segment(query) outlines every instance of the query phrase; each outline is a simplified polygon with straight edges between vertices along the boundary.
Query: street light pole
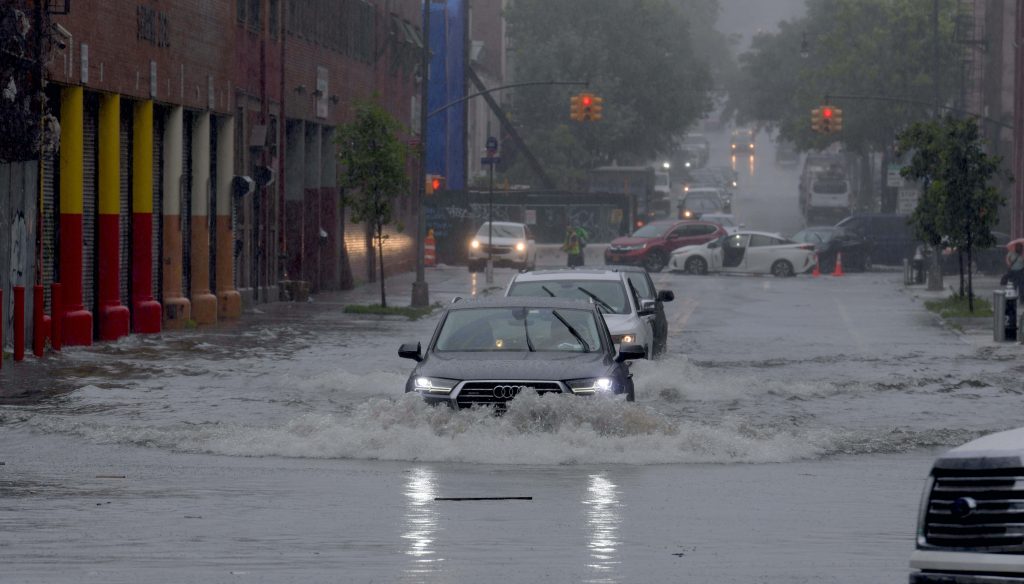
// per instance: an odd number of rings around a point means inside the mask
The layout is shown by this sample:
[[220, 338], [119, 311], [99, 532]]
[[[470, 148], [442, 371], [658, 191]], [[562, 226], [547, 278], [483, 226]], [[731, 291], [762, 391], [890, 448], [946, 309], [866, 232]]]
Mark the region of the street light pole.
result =
[[485, 279], [487, 284], [493, 284], [494, 280], [493, 271], [493, 208], [494, 186], [494, 173], [495, 165], [501, 160], [497, 156], [498, 146], [498, 142], [495, 137], [489, 136], [486, 143], [486, 156], [480, 161], [489, 166], [489, 192], [488, 215], [488, 257], [485, 272]]
[[427, 165], [427, 143], [428, 99], [430, 56], [430, 10], [431, 0], [423, 0], [423, 48], [421, 57], [420, 136], [420, 159], [418, 197], [416, 208], [417, 216], [416, 257], [416, 279], [412, 287], [411, 305], [415, 307], [425, 307], [429, 305], [429, 289], [425, 277], [425, 242], [426, 232], [425, 209]]

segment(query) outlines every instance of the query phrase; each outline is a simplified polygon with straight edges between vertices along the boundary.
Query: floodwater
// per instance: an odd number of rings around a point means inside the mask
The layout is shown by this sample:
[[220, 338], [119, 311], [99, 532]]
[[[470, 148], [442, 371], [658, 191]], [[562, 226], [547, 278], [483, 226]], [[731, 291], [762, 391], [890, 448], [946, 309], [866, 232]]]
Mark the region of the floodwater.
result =
[[[412, 364], [396, 357], [398, 343], [428, 339], [435, 323], [344, 315], [329, 297], [307, 304], [265, 306], [234, 327], [128, 339], [87, 349], [68, 350], [37, 382], [75, 390], [32, 405], [0, 406], [0, 582], [679, 582], [828, 582], [905, 581], [922, 482], [936, 453], [982, 434], [1019, 425], [1022, 367], [1013, 346], [972, 345], [938, 326], [900, 285], [898, 273], [882, 271], [839, 279], [657, 276], [659, 286], [675, 289], [677, 301], [667, 305], [672, 335], [668, 358], [634, 364], [638, 401], [523, 396], [504, 415], [433, 408], [400, 393]], [[774, 210], [797, 195], [767, 157], [753, 168], [767, 190], [748, 180], [736, 200], [737, 215], [779, 231], [793, 214]], [[462, 268], [433, 270], [434, 294], [470, 292], [475, 283]], [[487, 501], [440, 501], [470, 496]]]

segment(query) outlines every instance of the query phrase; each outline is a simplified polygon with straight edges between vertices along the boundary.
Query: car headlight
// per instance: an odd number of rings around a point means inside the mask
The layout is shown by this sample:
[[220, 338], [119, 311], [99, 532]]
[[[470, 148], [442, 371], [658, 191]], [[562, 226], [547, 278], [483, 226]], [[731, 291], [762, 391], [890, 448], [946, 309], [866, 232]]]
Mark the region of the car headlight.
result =
[[609, 392], [613, 390], [614, 384], [610, 378], [603, 377], [599, 378], [592, 378], [572, 380], [567, 381], [566, 383], [574, 394], [591, 394], [601, 392]]
[[752, 143], [750, 143], [749, 146], [750, 148], [754, 148], [756, 146]]
[[516, 250], [520, 252], [522, 252], [526, 250], [526, 244], [523, 242], [517, 242], [516, 246]]
[[422, 392], [449, 395], [457, 384], [457, 381], [439, 378], [423, 377], [419, 377], [415, 379], [415, 389]]
[[479, 249], [480, 247], [480, 242], [477, 240], [473, 240], [471, 243], [471, 248], [474, 249]]
[[630, 344], [635, 343], [637, 338], [635, 334], [629, 333], [621, 335], [612, 335], [613, 344]]

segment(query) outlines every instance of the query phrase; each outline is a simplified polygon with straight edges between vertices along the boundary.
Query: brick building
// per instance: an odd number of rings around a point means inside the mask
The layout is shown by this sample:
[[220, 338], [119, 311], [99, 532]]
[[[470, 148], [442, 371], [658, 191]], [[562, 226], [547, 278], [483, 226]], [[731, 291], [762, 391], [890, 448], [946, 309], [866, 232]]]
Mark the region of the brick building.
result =
[[[52, 15], [51, 37], [60, 39], [49, 63], [47, 95], [61, 126], [60, 150], [42, 161], [42, 284], [63, 283], [64, 339], [73, 345], [173, 327], [239, 317], [243, 303], [277, 300], [281, 280], [306, 280], [314, 290], [335, 289], [372, 278], [372, 244], [365, 227], [347, 222], [336, 178], [334, 127], [352, 117], [354, 101], [375, 95], [394, 116], [411, 129], [419, 91], [420, 15], [417, 0], [230, 0], [222, 3], [191, 0], [75, 0], [68, 15]], [[413, 266], [415, 246], [411, 234], [394, 232], [384, 250], [389, 270], [407, 270]], [[401, 223], [415, 225], [413, 197], [407, 197], [399, 204]], [[242, 176], [257, 179], [251, 191]], [[416, 160], [408, 168], [412, 178]]]

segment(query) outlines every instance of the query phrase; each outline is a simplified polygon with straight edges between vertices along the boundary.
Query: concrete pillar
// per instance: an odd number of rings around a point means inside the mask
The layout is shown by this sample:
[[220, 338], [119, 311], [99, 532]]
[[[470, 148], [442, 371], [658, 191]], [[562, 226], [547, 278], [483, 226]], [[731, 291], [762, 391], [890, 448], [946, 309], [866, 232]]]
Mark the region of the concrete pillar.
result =
[[98, 239], [99, 339], [108, 341], [127, 336], [130, 331], [130, 312], [120, 301], [120, 135], [120, 96], [115, 94], [106, 94], [101, 97], [99, 115], [99, 144], [98, 170], [99, 202]]
[[152, 265], [153, 259], [152, 248], [154, 176], [153, 144], [154, 138], [154, 105], [152, 101], [142, 101], [135, 103], [133, 121], [132, 216], [132, 298], [135, 333], [158, 333], [161, 329], [161, 305], [153, 298]]
[[305, 124], [301, 121], [285, 123], [286, 133], [285, 196], [285, 212], [287, 257], [285, 263], [288, 280], [301, 280], [303, 276], [302, 236], [303, 232], [305, 165], [306, 150], [305, 133]]
[[242, 306], [240, 293], [234, 288], [234, 234], [232, 228], [233, 195], [231, 189], [233, 179], [235, 127], [233, 117], [218, 118], [217, 139], [217, 173], [216, 180], [217, 212], [216, 223], [217, 235], [216, 239], [217, 245], [216, 277], [219, 314], [220, 319], [240, 319]]
[[171, 109], [166, 122], [163, 146], [164, 169], [163, 176], [163, 256], [162, 260], [163, 278], [164, 326], [170, 329], [182, 329], [191, 318], [191, 303], [183, 294], [182, 224], [181, 205], [183, 170], [183, 125], [184, 113], [182, 107], [178, 106]]
[[83, 206], [84, 160], [84, 91], [82, 87], [68, 87], [63, 89], [61, 97], [60, 178], [60, 277], [63, 291], [63, 304], [66, 310], [63, 316], [63, 345], [91, 345], [93, 334], [93, 315], [83, 306]]
[[197, 324], [215, 324], [217, 320], [217, 297], [210, 292], [210, 234], [209, 230], [210, 188], [211, 175], [210, 171], [211, 151], [210, 145], [211, 117], [207, 111], [193, 116], [192, 151], [192, 167], [191, 267], [192, 315]]
[[312, 283], [312, 287], [315, 291], [319, 291], [321, 268], [321, 244], [319, 235], [321, 219], [321, 171], [321, 127], [317, 124], [306, 124], [305, 170], [304, 191], [305, 202], [304, 209], [303, 245], [304, 249], [304, 270], [303, 279]]

